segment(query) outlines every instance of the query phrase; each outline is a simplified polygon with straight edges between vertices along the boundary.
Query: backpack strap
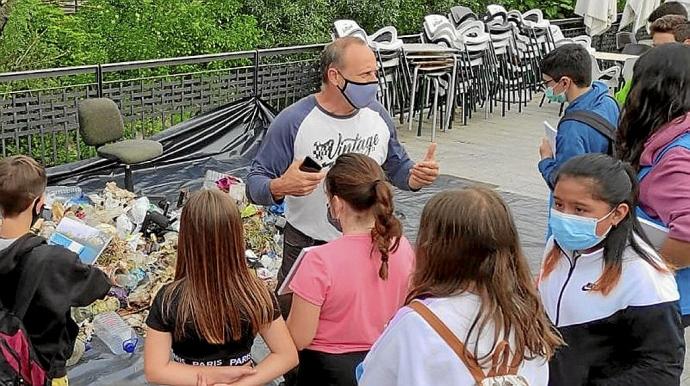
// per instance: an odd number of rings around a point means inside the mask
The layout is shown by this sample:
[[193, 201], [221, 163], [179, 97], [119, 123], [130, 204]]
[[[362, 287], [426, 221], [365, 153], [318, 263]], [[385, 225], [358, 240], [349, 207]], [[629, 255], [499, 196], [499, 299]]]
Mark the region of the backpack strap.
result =
[[652, 165], [653, 166], [657, 164], [669, 151], [677, 147], [686, 148], [684, 149], [690, 150], [690, 132], [687, 132], [675, 138], [671, 143], [670, 143], [663, 147], [653, 160]]
[[521, 361], [522, 360], [519, 356], [515, 355], [510, 363], [509, 361], [510, 353], [510, 348], [509, 344], [506, 340], [502, 340], [497, 345], [492, 356], [492, 367], [490, 371], [487, 375], [487, 377], [491, 377], [509, 375], [516, 375]]
[[[673, 141], [664, 146], [653, 159], [652, 164], [640, 168], [637, 177], [640, 183], [652, 170], [655, 165], [671, 150], [678, 147], [684, 148], [690, 151], [690, 132], [686, 132], [678, 137]], [[637, 216], [660, 225], [665, 226], [660, 220], [652, 217], [647, 213], [638, 205], [637, 210]]]
[[582, 110], [575, 110], [577, 111], [567, 112], [563, 118], [559, 121], [559, 125], [566, 121], [576, 121], [590, 126], [609, 140], [609, 155], [613, 155], [613, 144], [615, 143], [617, 128], [599, 114], [590, 111]]
[[649, 173], [652, 169], [668, 152], [674, 148], [679, 147], [684, 148], [690, 151], [690, 132], [687, 132], [675, 138], [673, 142], [671, 142], [664, 146], [659, 152], [653, 159], [652, 164], [640, 168], [638, 175], [638, 181], [642, 181]]
[[486, 377], [476, 360], [467, 350], [463, 343], [457, 337], [428, 307], [418, 300], [413, 300], [408, 306], [420, 315], [450, 347], [465, 365], [477, 384], [480, 384]]

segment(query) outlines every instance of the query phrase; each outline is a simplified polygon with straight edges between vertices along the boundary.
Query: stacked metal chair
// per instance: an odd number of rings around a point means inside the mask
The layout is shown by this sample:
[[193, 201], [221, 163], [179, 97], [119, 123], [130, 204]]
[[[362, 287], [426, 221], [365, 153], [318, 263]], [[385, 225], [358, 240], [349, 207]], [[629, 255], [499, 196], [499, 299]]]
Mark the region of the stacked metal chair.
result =
[[[460, 44], [454, 29], [446, 17], [438, 15], [430, 15], [425, 17], [422, 39], [423, 43], [434, 43], [447, 49], [442, 50], [434, 49], [422, 50], [414, 54], [405, 53], [405, 60], [411, 79], [410, 106], [408, 118], [408, 129], [412, 129], [413, 120], [416, 113], [419, 112], [418, 135], [421, 135], [424, 108], [431, 102], [429, 116], [433, 117], [432, 124], [432, 142], [435, 138], [437, 117], [440, 109], [441, 126], [444, 131], [449, 127], [452, 115], [452, 108], [455, 94], [454, 85], [457, 59], [455, 55]], [[434, 44], [427, 47], [433, 48]]]
[[[481, 21], [477, 20], [462, 24], [456, 33], [462, 44], [460, 48], [460, 69], [463, 88], [469, 96], [469, 104], [463, 104], [463, 109], [467, 113], [462, 117], [465, 124], [467, 118], [471, 118], [471, 113], [481, 106], [485, 108], [485, 116], [492, 107], [492, 94], [495, 82], [495, 68], [496, 62], [493, 50], [491, 36], [486, 31], [485, 24]], [[468, 101], [467, 97], [462, 100]]]
[[480, 20], [477, 16], [470, 8], [462, 6], [456, 6], [451, 8], [448, 18], [456, 29], [460, 28], [465, 24], [470, 22]]
[[486, 29], [491, 38], [494, 67], [492, 72], [495, 76], [492, 91], [492, 97], [495, 102], [500, 101], [502, 105], [502, 115], [505, 116], [506, 110], [510, 110], [513, 103], [517, 102], [520, 113], [522, 110], [523, 99], [527, 99], [526, 90], [527, 86], [528, 72], [532, 69], [527, 65], [521, 65], [517, 52], [514, 30], [512, 25], [498, 20], [494, 20], [486, 24]]

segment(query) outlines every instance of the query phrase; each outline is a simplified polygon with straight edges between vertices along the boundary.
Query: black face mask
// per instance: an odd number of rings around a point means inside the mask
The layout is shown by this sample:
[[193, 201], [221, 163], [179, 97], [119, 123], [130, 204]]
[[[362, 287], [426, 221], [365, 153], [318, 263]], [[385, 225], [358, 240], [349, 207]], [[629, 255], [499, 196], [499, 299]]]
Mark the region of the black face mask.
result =
[[340, 221], [332, 215], [330, 206], [327, 202], [327, 219], [330, 224], [337, 230], [342, 233], [342, 227]]
[[43, 206], [42, 204], [39, 209], [39, 206], [40, 198], [34, 202], [34, 203], [32, 207], [32, 214], [31, 227], [33, 228], [38, 219], [42, 218]]

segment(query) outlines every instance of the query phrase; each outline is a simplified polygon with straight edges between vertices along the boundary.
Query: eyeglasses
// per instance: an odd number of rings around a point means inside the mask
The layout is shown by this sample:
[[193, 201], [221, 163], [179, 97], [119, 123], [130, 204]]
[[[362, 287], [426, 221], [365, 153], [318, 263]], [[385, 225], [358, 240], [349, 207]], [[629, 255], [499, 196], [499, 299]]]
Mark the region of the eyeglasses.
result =
[[557, 81], [556, 79], [544, 80], [542, 81], [541, 85], [545, 87], [548, 87], [549, 84], [553, 82], [555, 84], [557, 84], [563, 78], [559, 78]]

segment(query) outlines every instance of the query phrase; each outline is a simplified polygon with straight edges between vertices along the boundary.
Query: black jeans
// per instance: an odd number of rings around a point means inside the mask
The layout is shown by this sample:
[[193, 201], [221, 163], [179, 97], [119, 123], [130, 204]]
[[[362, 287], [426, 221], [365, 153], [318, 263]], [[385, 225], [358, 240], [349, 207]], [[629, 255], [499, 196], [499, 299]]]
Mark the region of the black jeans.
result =
[[[287, 223], [284, 230], [283, 258], [278, 275], [278, 283], [276, 289], [280, 288], [285, 278], [290, 271], [293, 265], [303, 248], [325, 244], [325, 242], [320, 240], [315, 240], [301, 232], [288, 223]], [[276, 294], [281, 312], [282, 316], [287, 320], [288, 315], [291, 307], [292, 299], [292, 294], [280, 295]], [[298, 367], [284, 374], [285, 386], [292, 386], [296, 385]]]
[[341, 354], [333, 354], [305, 349], [299, 353], [300, 363], [297, 382], [297, 386], [357, 386], [357, 381], [355, 375], [355, 368], [362, 362], [366, 356], [367, 352], [356, 352]]

